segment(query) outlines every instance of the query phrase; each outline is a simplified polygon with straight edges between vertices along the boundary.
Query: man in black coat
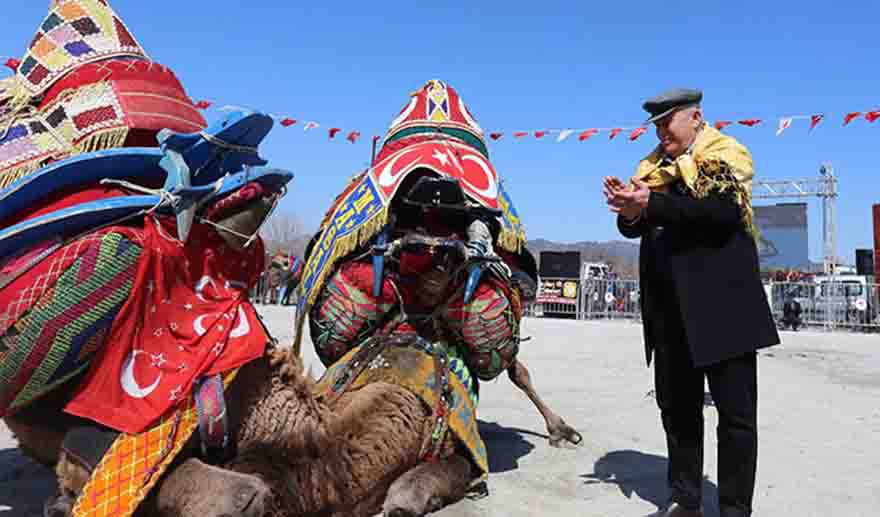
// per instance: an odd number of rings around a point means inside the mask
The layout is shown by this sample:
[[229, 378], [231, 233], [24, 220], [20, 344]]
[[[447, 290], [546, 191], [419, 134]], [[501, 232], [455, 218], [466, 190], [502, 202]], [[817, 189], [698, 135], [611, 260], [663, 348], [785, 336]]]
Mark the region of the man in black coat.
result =
[[654, 357], [656, 395], [667, 440], [669, 461], [668, 478], [672, 502], [662, 515], [680, 517], [702, 515], [703, 429], [704, 378], [708, 378], [710, 391], [719, 415], [718, 436], [718, 480], [721, 517], [738, 517], [751, 515], [757, 459], [757, 387], [756, 350], [780, 342], [761, 282], [751, 205], [752, 160], [744, 146], [704, 123], [700, 106], [702, 93], [695, 90], [672, 90], [648, 101], [642, 107], [651, 114], [661, 144], [641, 162], [629, 186], [616, 178], [605, 178], [604, 186], [608, 204], [618, 215], [618, 229], [627, 238], [640, 238], [640, 282], [646, 356], [649, 365]]

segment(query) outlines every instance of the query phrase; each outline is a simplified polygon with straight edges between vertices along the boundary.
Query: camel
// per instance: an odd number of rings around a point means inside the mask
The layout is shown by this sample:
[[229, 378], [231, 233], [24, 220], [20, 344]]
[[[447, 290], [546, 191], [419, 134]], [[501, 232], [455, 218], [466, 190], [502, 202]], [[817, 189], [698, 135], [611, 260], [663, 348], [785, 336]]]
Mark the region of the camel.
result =
[[[474, 475], [474, 466], [459, 452], [453, 439], [446, 435], [437, 462], [419, 463], [419, 452], [431, 419], [429, 408], [414, 394], [394, 384], [376, 383], [345, 394], [330, 403], [316, 393], [314, 380], [304, 372], [301, 360], [295, 350], [271, 350], [262, 358], [244, 366], [226, 396], [236, 456], [220, 468], [197, 459], [198, 443], [195, 437], [139, 510], [139, 515], [241, 516], [330, 514], [347, 515], [372, 515], [382, 509], [386, 515], [423, 515], [462, 497]], [[84, 427], [94, 429], [96, 425], [62, 412], [68, 390], [63, 387], [32, 406], [5, 419], [26, 454], [45, 465], [56, 467], [60, 494], [46, 505], [46, 515], [68, 515], [76, 498], [88, 480], [91, 470], [60, 451], [66, 434]], [[509, 378], [530, 398], [545, 419], [551, 445], [558, 446], [564, 441], [579, 443], [583, 438], [540, 399], [524, 364], [518, 360], [508, 371]], [[245, 238], [259, 227], [272, 203], [263, 198], [247, 209], [219, 222], [222, 236], [229, 245], [240, 249], [246, 243]]]

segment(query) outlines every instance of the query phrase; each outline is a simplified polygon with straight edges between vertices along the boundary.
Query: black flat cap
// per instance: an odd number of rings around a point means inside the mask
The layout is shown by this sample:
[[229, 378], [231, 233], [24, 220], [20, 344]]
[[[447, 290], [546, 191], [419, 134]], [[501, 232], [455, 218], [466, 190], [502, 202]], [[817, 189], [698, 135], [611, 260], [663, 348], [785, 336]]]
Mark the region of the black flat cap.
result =
[[643, 109], [648, 112], [651, 116], [645, 123], [652, 123], [678, 110], [696, 106], [701, 102], [703, 95], [701, 91], [692, 89], [683, 89], [679, 88], [664, 92], [648, 100], [643, 103]]

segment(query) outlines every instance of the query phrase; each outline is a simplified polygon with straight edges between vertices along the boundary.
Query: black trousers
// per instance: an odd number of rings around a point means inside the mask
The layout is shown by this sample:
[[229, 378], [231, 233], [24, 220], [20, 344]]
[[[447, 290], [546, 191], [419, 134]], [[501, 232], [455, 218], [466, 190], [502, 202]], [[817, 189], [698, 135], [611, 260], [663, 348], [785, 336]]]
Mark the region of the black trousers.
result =
[[703, 407], [704, 403], [704, 378], [708, 378], [710, 392], [719, 416], [717, 432], [718, 446], [718, 485], [720, 517], [750, 516], [751, 512], [757, 461], [757, 381], [756, 354], [752, 353], [703, 368], [695, 368], [683, 331], [674, 344], [658, 346], [655, 351], [655, 387], [663, 424], [666, 434], [669, 460], [668, 477], [672, 500], [687, 508], [695, 509], [700, 507], [702, 499], [704, 433]]

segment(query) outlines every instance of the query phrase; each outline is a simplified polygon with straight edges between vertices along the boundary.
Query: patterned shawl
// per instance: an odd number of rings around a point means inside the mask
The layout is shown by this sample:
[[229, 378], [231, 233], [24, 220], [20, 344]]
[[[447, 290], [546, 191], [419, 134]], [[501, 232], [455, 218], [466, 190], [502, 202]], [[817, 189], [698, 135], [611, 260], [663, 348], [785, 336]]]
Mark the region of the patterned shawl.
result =
[[710, 193], [730, 193], [742, 210], [744, 226], [753, 235], [758, 235], [753, 220], [753, 210], [751, 204], [751, 183], [754, 175], [752, 157], [747, 149], [733, 138], [722, 133], [704, 122], [704, 124], [690, 150], [674, 160], [668, 159], [659, 145], [645, 158], [641, 161], [633, 178], [644, 183], [653, 190], [662, 191], [680, 179], [695, 198], [702, 199]]

